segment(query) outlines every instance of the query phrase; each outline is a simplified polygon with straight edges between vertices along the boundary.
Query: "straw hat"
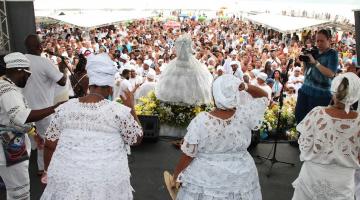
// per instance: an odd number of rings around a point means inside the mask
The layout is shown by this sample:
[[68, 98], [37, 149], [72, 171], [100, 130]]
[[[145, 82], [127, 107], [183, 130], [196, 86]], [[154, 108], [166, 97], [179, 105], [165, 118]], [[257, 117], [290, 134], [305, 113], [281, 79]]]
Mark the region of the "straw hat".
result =
[[[175, 200], [176, 198], [179, 187], [179, 185], [173, 182], [173, 175], [171, 175], [168, 171], [164, 171], [164, 178], [165, 184], [170, 195], [172, 200]], [[175, 188], [174, 185], [174, 184], [176, 184]]]

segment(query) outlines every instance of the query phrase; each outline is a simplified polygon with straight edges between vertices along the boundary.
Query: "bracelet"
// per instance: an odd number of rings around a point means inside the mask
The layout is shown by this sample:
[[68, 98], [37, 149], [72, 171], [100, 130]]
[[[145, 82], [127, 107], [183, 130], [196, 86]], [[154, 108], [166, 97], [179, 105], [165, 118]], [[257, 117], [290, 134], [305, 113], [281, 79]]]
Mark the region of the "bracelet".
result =
[[320, 64], [321, 65], [318, 61], [315, 65], [316, 68], [319, 68]]

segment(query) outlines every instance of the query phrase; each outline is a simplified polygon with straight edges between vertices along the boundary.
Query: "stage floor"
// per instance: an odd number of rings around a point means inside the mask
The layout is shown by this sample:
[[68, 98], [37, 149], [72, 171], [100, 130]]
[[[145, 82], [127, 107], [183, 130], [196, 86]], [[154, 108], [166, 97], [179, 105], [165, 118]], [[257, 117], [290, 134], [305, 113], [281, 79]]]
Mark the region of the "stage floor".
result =
[[[163, 171], [166, 170], [173, 171], [180, 155], [180, 151], [176, 149], [170, 144], [168, 139], [161, 139], [156, 143], [144, 143], [141, 145], [132, 149], [132, 154], [129, 158], [129, 162], [132, 175], [131, 181], [132, 185], [135, 190], [134, 197], [135, 200], [169, 200], [170, 198], [164, 185], [163, 180]], [[300, 170], [299, 152], [297, 148], [293, 147], [288, 144], [278, 144], [277, 159], [295, 163], [295, 167], [281, 164], [275, 164], [269, 179], [266, 175], [271, 162], [267, 161], [263, 162], [255, 157], [255, 160], [259, 174], [262, 190], [263, 200], [288, 200], [292, 198], [293, 190], [291, 184], [296, 178]], [[30, 163], [31, 193], [31, 200], [36, 200], [40, 199], [42, 189], [39, 178], [36, 174], [36, 162], [35, 157], [37, 155], [33, 152]], [[258, 155], [267, 155], [272, 147], [272, 144], [259, 144], [251, 153], [253, 156]], [[5, 199], [4, 191], [0, 191], [0, 200]]]

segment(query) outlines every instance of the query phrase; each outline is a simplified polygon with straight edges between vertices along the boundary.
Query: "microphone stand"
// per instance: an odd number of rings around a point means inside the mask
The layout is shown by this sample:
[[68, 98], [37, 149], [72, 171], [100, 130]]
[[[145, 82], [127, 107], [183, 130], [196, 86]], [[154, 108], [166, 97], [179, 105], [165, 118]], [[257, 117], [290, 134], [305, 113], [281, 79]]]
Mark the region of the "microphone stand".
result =
[[[274, 140], [273, 146], [269, 153], [267, 157], [257, 155], [256, 157], [262, 159], [264, 159], [270, 161], [271, 165], [270, 164], [269, 170], [267, 174], [267, 177], [270, 177], [273, 166], [277, 163], [287, 164], [288, 165], [295, 166], [295, 164], [293, 163], [288, 162], [280, 161], [276, 158], [276, 156], [278, 141], [279, 134], [282, 134], [284, 130], [284, 127], [282, 123], [281, 122], [281, 110], [283, 106], [284, 94], [284, 88], [287, 81], [287, 79], [282, 81], [283, 86], [280, 93], [279, 104], [279, 109], [277, 119], [277, 124]], [[293, 62], [293, 59], [290, 59], [287, 66], [286, 73], [286, 77], [288, 77], [288, 74], [290, 66]], [[273, 153], [271, 157], [270, 156], [271, 152]]]

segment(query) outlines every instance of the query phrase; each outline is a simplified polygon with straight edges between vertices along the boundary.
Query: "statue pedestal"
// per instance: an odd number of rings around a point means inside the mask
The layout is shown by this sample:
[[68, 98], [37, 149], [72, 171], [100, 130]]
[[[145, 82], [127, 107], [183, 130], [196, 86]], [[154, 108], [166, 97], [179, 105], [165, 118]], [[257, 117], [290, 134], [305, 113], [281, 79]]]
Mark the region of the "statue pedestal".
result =
[[187, 132], [186, 127], [179, 127], [173, 126], [166, 124], [161, 124], [160, 127], [160, 131], [159, 135], [161, 136], [174, 137], [179, 138], [183, 138]]

